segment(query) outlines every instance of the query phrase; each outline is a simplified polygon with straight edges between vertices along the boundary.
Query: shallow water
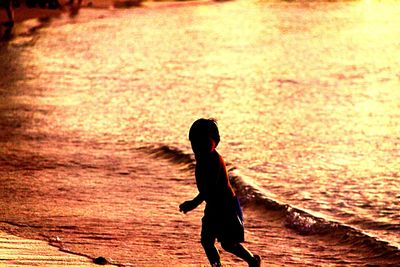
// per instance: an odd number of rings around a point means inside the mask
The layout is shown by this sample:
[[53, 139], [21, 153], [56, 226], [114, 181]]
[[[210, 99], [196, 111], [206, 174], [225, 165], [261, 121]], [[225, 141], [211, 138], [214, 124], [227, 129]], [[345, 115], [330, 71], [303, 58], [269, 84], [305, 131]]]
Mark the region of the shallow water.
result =
[[[393, 2], [362, 1], [348, 2], [300, 2], [236, 1], [235, 2], [174, 5], [160, 5], [132, 10], [110, 11], [97, 15], [95, 10], [83, 10], [76, 19], [62, 18], [33, 36], [21, 36], [1, 46], [0, 64], [3, 75], [0, 81], [1, 142], [0, 159], [2, 186], [2, 218], [27, 234], [41, 235], [70, 250], [92, 256], [105, 255], [127, 265], [152, 266], [151, 258], [177, 265], [206, 264], [198, 239], [201, 209], [189, 217], [176, 213], [177, 204], [196, 193], [190, 165], [190, 146], [187, 140], [187, 131], [193, 121], [201, 116], [218, 118], [222, 140], [218, 150], [239, 174], [240, 179], [262, 192], [258, 200], [252, 200], [253, 191], [242, 194], [248, 221], [248, 246], [259, 250], [268, 263], [280, 265], [353, 265], [397, 262], [400, 244], [399, 175], [400, 61], [398, 56], [400, 35], [400, 7]], [[323, 224], [297, 211], [282, 212], [259, 207], [260, 199], [277, 201], [324, 219]], [[394, 246], [374, 252], [369, 245], [370, 240], [384, 240]], [[337, 229], [337, 237], [327, 235], [326, 229]], [[154, 151], [163, 157], [171, 157], [173, 161], [151, 156]], [[228, 263], [235, 264], [235, 258], [228, 258]], [[186, 164], [176, 164], [177, 157]], [[239, 182], [238, 191], [245, 187]]]

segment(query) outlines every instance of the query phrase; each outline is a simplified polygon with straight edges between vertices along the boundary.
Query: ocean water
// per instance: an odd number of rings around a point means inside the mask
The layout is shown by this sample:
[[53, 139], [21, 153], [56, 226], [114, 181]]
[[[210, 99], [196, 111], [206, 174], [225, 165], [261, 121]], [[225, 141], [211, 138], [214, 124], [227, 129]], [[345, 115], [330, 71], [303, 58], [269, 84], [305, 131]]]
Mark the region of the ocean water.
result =
[[[0, 207], [1, 229], [24, 236], [44, 239], [64, 250], [92, 257], [102, 256], [122, 266], [207, 266], [207, 261], [199, 243], [201, 208], [186, 215], [178, 213], [178, 204], [197, 195], [193, 175], [194, 163], [187, 136], [191, 122], [201, 117], [217, 118], [222, 140], [218, 149], [228, 163], [231, 179], [244, 206], [247, 246], [261, 255], [268, 266], [341, 266], [382, 265], [395, 266], [400, 264], [400, 89], [400, 7], [396, 2], [364, 1], [336, 2], [304, 1], [243, 1], [152, 4], [142, 8], [127, 10], [82, 10], [76, 18], [65, 17], [53, 21], [40, 30], [18, 36], [0, 47], [0, 180]], [[246, 266], [233, 257], [223, 252], [223, 261], [229, 266]]]

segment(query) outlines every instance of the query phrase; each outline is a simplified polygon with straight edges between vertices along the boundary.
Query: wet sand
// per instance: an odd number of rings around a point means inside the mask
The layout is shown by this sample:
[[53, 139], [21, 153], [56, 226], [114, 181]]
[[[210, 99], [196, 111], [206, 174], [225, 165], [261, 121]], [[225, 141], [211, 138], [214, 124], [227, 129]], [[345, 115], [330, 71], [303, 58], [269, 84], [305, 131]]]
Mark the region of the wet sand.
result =
[[[80, 266], [99, 266], [92, 262], [92, 260], [86, 257], [60, 251], [60, 249], [50, 245], [45, 241], [30, 239], [19, 237], [0, 231], [0, 266]], [[21, 24], [29, 20], [36, 19], [46, 19], [60, 17], [65, 10], [60, 9], [54, 10], [38, 8], [29, 8], [22, 6], [14, 10], [16, 26], [14, 30], [20, 33], [27, 29]], [[6, 12], [2, 9], [0, 11], [0, 22], [6, 22], [7, 20]]]

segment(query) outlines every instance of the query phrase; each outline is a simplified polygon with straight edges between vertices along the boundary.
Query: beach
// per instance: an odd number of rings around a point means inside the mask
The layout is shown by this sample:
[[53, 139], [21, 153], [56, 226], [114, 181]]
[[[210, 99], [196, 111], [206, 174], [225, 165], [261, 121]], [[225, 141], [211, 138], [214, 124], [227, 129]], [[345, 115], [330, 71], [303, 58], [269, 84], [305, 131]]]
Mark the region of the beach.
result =
[[22, 238], [2, 232], [0, 234], [0, 266], [77, 266], [99, 266], [92, 262], [92, 260], [82, 256], [77, 256], [67, 253], [62, 252], [56, 247], [50, 246], [47, 242]]
[[[243, 206], [245, 225], [246, 247], [261, 256], [265, 266], [396, 266], [400, 264], [398, 160], [399, 144], [399, 76], [398, 45], [400, 9], [397, 5], [372, 1], [302, 2], [225, 1], [147, 2], [140, 8], [124, 9], [110, 8], [108, 2], [95, 2], [72, 17], [67, 11], [50, 11], [41, 19], [34, 19], [37, 10], [16, 13], [17, 23], [12, 39], [0, 42], [0, 69], [3, 74], [0, 83], [0, 266], [91, 266], [99, 256], [118, 266], [209, 266], [199, 240], [204, 204], [188, 214], [179, 213], [179, 204], [197, 195], [194, 174], [195, 162], [187, 135], [192, 122], [201, 117], [217, 118], [222, 140], [217, 149], [227, 162], [230, 180]], [[222, 250], [219, 244], [223, 266], [247, 266], [244, 262]]]

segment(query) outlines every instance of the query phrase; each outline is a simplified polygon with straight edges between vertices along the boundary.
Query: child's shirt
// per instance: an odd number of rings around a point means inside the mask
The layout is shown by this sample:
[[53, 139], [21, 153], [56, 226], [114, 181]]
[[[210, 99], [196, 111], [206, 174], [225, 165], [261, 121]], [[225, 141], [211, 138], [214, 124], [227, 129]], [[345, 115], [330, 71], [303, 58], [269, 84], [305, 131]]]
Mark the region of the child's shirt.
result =
[[226, 208], [235, 196], [235, 194], [230, 184], [227, 172], [225, 162], [215, 149], [210, 155], [210, 156], [198, 161], [197, 161], [195, 173], [196, 181], [198, 189], [202, 198], [206, 201], [208, 208], [216, 209], [216, 211]]

